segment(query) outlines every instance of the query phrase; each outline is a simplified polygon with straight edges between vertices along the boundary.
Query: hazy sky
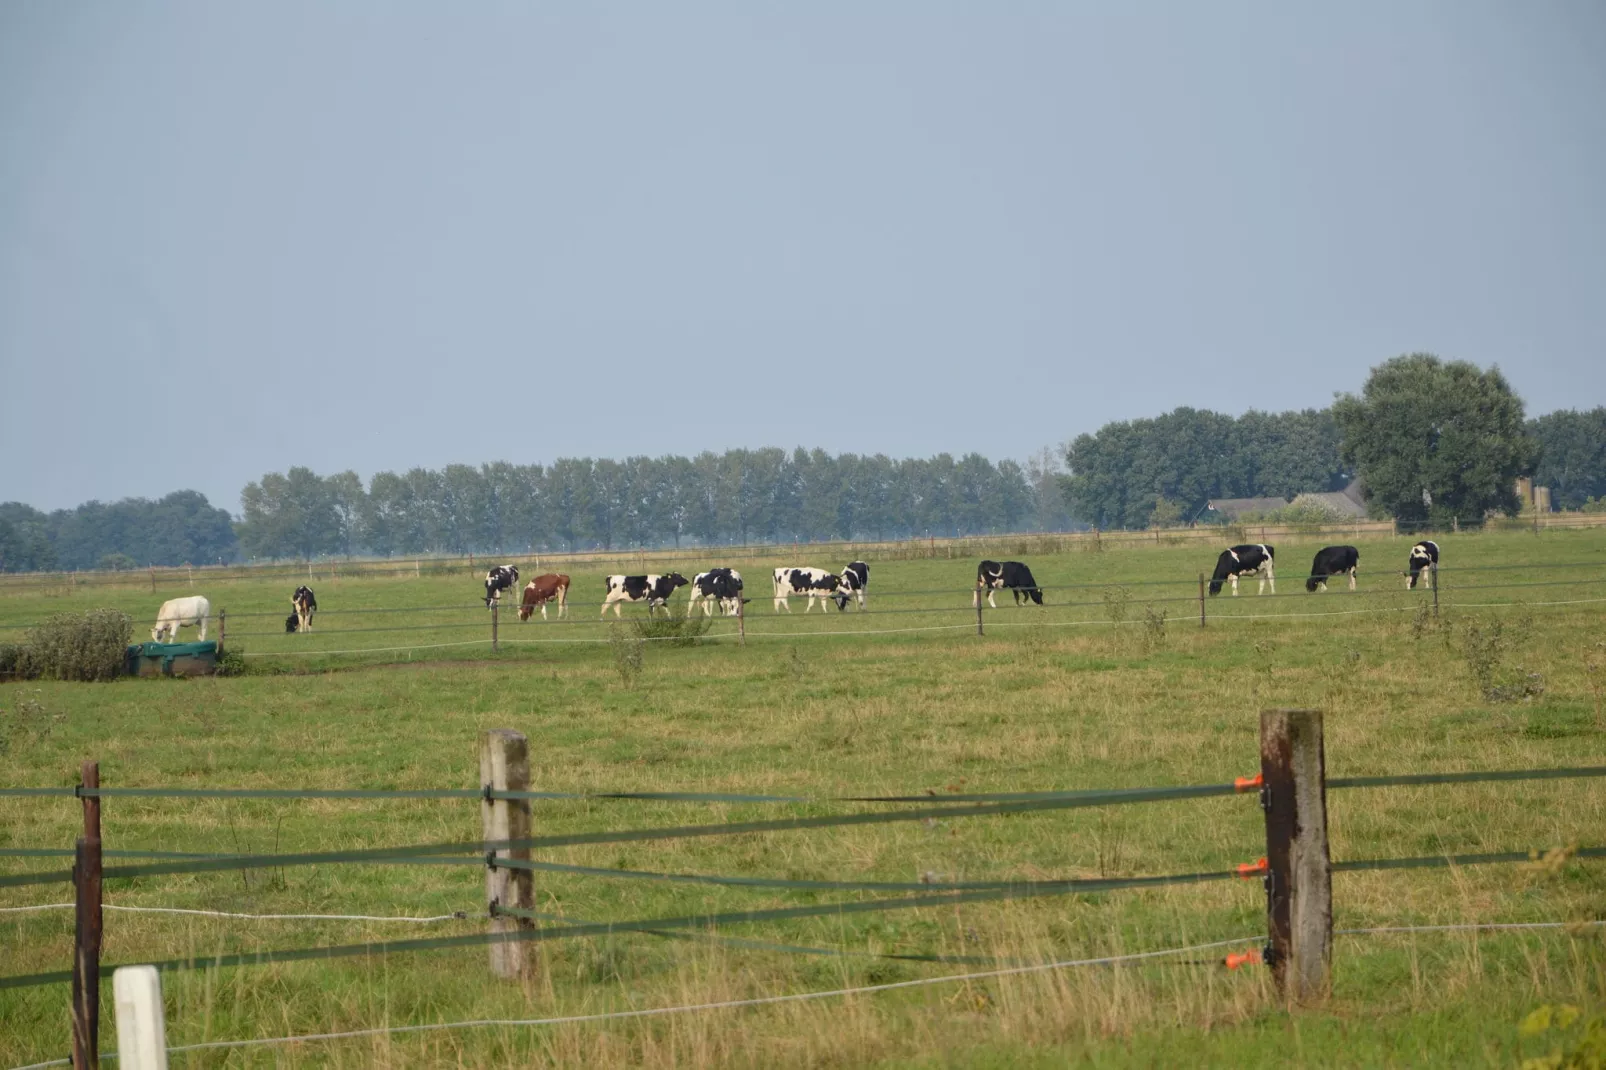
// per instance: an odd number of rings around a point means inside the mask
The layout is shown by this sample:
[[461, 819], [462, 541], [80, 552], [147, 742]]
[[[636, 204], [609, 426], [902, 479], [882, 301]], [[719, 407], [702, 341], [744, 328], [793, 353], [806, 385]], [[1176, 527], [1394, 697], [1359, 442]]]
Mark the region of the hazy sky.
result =
[[234, 512], [244, 482], [300, 463], [321, 472], [699, 450], [770, 445], [921, 455], [972, 450], [1016, 458], [1107, 422], [1191, 405], [1233, 412], [1325, 405], [1386, 357], [1417, 349], [1504, 367], [1533, 412], [1606, 403], [1606, 7], [1596, 0], [1411, 0], [1405, 3], [1078, 2], [733, 4], [356, 3], [67, 3], [15, 0], [0, 4], [0, 496], [48, 508], [194, 486]]

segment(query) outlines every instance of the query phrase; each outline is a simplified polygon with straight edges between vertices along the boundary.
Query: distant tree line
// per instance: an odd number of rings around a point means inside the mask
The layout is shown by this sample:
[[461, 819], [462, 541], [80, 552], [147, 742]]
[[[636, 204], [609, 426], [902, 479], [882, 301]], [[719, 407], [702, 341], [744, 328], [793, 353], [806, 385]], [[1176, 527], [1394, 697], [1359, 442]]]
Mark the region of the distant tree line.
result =
[[239, 547], [230, 513], [211, 506], [202, 493], [184, 489], [154, 501], [134, 497], [110, 504], [97, 501], [47, 513], [17, 502], [0, 504], [0, 571], [12, 572], [57, 569], [130, 568], [151, 565], [210, 564], [235, 560]]
[[909, 459], [774, 448], [620, 460], [564, 457], [548, 465], [489, 464], [377, 473], [366, 485], [354, 471], [322, 477], [303, 467], [268, 475], [244, 487], [238, 520], [194, 490], [45, 513], [17, 502], [0, 504], [0, 571], [127, 567], [329, 555], [506, 552], [935, 535], [944, 536], [1038, 530], [1139, 528], [1198, 520], [1211, 498], [1279, 497], [1339, 489], [1361, 475], [1373, 514], [1441, 525], [1519, 509], [1513, 480], [1531, 474], [1559, 509], [1606, 508], [1606, 408], [1563, 410], [1525, 421], [1522, 403], [1498, 371], [1415, 353], [1375, 367], [1359, 394], [1341, 396], [1331, 409], [1231, 416], [1187, 407], [1153, 418], [1113, 422], [1020, 464], [970, 455]]
[[1199, 517], [1210, 499], [1272, 496], [1290, 498], [1302, 492], [1342, 489], [1353, 473], [1340, 457], [1340, 434], [1331, 410], [1305, 410], [1272, 414], [1253, 410], [1240, 417], [1183, 407], [1158, 417], [1109, 423], [1094, 433], [1080, 435], [1065, 446], [1066, 475], [1061, 484], [1072, 515], [1102, 529], [1143, 528], [1154, 522], [1187, 522]]
[[239, 536], [244, 554], [260, 559], [324, 555], [552, 551], [631, 548], [692, 542], [708, 544], [972, 534], [1009, 531], [1036, 526], [1036, 493], [1025, 468], [1009, 459], [996, 464], [978, 454], [911, 459], [771, 448], [676, 456], [613, 459], [562, 458], [549, 465], [488, 464], [378, 473], [365, 486], [353, 471], [322, 477], [303, 467], [268, 475], [244, 488]]

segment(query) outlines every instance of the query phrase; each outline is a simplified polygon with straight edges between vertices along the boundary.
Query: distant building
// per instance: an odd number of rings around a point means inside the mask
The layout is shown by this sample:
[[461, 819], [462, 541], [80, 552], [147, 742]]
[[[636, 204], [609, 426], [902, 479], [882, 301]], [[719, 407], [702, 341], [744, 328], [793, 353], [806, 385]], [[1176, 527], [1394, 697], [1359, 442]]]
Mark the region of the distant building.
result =
[[1364, 519], [1368, 514], [1364, 500], [1361, 481], [1358, 477], [1352, 480], [1342, 491], [1303, 493], [1296, 498], [1296, 502], [1308, 502], [1321, 505], [1343, 518]]
[[1265, 513], [1284, 508], [1289, 504], [1288, 500], [1280, 497], [1258, 497], [1254, 498], [1219, 499], [1207, 501], [1207, 508], [1225, 517], [1230, 521], [1236, 521], [1245, 514], [1258, 513]]

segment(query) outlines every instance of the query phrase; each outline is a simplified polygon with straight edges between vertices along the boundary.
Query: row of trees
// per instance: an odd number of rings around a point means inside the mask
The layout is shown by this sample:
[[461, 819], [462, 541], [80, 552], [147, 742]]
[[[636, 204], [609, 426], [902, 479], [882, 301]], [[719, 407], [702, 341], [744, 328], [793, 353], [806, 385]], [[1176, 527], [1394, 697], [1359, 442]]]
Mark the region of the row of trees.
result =
[[773, 448], [621, 460], [564, 457], [549, 465], [492, 464], [378, 473], [366, 484], [352, 471], [322, 477], [303, 467], [265, 476], [243, 490], [238, 522], [194, 491], [44, 513], [18, 503], [0, 504], [0, 571], [213, 562], [242, 556], [281, 558], [327, 555], [498, 552], [865, 537], [973, 534], [1027, 529], [1132, 528], [1197, 519], [1211, 498], [1278, 497], [1338, 489], [1359, 474], [1375, 515], [1440, 525], [1518, 509], [1515, 477], [1532, 474], [1560, 508], [1598, 507], [1606, 498], [1606, 409], [1556, 411], [1531, 422], [1501, 372], [1415, 353], [1375, 367], [1359, 394], [1341, 396], [1330, 409], [1232, 416], [1184, 407], [1152, 419], [1115, 422], [1019, 464], [974, 455], [906, 459]]
[[1159, 417], [1106, 424], [1095, 433], [1080, 435], [1066, 446], [1065, 457], [1070, 474], [1062, 481], [1072, 515], [1101, 528], [1144, 528], [1157, 519], [1190, 521], [1201, 514], [1210, 499], [1272, 496], [1290, 498], [1302, 492], [1341, 489], [1352, 474], [1340, 457], [1339, 431], [1331, 411], [1307, 410], [1275, 414], [1252, 411], [1238, 418], [1185, 407]]
[[157, 500], [131, 498], [113, 503], [89, 502], [72, 509], [46, 513], [17, 502], [0, 504], [0, 571], [20, 571], [214, 563], [233, 560], [239, 550], [232, 520], [228, 511], [212, 507], [205, 496], [193, 490], [177, 491]]
[[265, 476], [242, 491], [243, 520], [238, 529], [242, 548], [248, 556], [276, 558], [334, 554], [613, 549], [695, 541], [703, 544], [987, 533], [1035, 527], [1037, 497], [1027, 470], [1013, 460], [994, 463], [977, 454], [898, 460], [886, 457], [771, 448], [682, 456], [612, 459], [565, 458], [548, 465], [491, 464], [377, 473], [366, 486], [352, 471], [322, 477], [303, 467]]

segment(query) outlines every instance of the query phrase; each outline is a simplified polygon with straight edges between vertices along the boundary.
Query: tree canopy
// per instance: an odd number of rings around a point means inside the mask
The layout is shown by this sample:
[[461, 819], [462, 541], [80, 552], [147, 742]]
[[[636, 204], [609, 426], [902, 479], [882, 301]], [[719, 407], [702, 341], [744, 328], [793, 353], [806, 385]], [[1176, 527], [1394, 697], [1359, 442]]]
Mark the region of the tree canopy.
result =
[[1342, 456], [1361, 475], [1373, 510], [1405, 521], [1449, 525], [1454, 518], [1479, 520], [1492, 511], [1515, 515], [1521, 507], [1514, 487], [1518, 476], [1532, 473], [1540, 450], [1524, 424], [1524, 405], [1496, 366], [1485, 372], [1467, 361], [1444, 361], [1433, 355], [1417, 353], [1395, 358], [1373, 369], [1359, 396], [1347, 394], [1337, 400], [1332, 411], [1343, 436]]
[[1271, 496], [1288, 498], [1303, 492], [1341, 490], [1350, 474], [1339, 455], [1337, 427], [1328, 411], [1308, 410], [1274, 413], [1252, 411], [1238, 417], [1184, 407], [1159, 417], [1106, 424], [1095, 433], [1080, 435], [1064, 449], [1069, 474], [1061, 482], [1073, 517], [1104, 529], [1147, 527], [1157, 511], [1188, 521], [1198, 515], [1210, 499]]
[[490, 464], [376, 473], [366, 488], [352, 471], [322, 478], [304, 467], [267, 475], [242, 491], [241, 544], [251, 556], [276, 558], [355, 553], [512, 552], [653, 546], [692, 540], [704, 544], [990, 533], [1035, 526], [1039, 512], [1028, 472], [1012, 460], [995, 463], [978, 454], [912, 459], [769, 448], [653, 458], [561, 458], [549, 465]]
[[112, 503], [90, 501], [70, 510], [58, 510], [47, 514], [21, 503], [0, 504], [0, 571], [95, 568], [114, 554], [140, 565], [211, 564], [235, 559], [238, 548], [229, 513], [211, 506], [205, 496], [193, 490], [176, 491], [156, 501], [135, 497]]
[[1606, 498], [1606, 406], [1586, 411], [1558, 410], [1529, 422], [1528, 432], [1538, 442], [1541, 452], [1534, 476], [1536, 484], [1551, 487], [1553, 507], [1564, 509], [1579, 509], [1592, 499]]

